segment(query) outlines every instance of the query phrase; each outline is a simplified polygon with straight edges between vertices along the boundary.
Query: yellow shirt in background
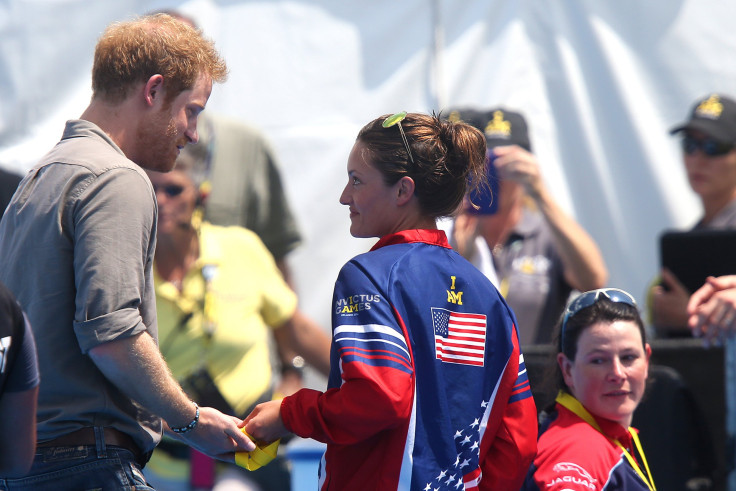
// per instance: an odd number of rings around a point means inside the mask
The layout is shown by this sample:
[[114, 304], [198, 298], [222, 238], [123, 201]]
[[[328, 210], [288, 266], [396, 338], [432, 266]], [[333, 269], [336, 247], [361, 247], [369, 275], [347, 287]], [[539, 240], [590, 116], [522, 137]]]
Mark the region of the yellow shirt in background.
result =
[[183, 281], [181, 294], [173, 284], [162, 280], [153, 268], [157, 302], [159, 341], [161, 351], [176, 378], [182, 380], [205, 364], [218, 389], [237, 414], [241, 414], [270, 387], [272, 374], [269, 349], [270, 337], [269, 329], [278, 328], [294, 315], [297, 304], [297, 297], [285, 282], [272, 257], [256, 234], [242, 227], [220, 227], [204, 222], [200, 230], [200, 257]]

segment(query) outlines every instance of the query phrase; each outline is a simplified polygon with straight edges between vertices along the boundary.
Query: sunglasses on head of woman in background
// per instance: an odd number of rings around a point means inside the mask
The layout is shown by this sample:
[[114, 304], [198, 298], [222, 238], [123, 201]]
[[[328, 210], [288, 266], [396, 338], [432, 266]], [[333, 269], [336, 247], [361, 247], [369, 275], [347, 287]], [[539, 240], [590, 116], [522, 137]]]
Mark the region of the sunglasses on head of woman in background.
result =
[[160, 189], [167, 197], [171, 198], [175, 197], [179, 195], [183, 192], [184, 188], [183, 186], [174, 184], [171, 184], [162, 186], [153, 185], [155, 195], [156, 193], [157, 195]]
[[616, 288], [604, 288], [585, 292], [578, 296], [569, 303], [565, 310], [561, 330], [561, 338], [564, 338], [565, 330], [569, 319], [584, 309], [591, 306], [600, 300], [601, 298], [605, 298], [614, 303], [622, 303], [638, 308], [635, 300], [633, 296], [627, 292]]

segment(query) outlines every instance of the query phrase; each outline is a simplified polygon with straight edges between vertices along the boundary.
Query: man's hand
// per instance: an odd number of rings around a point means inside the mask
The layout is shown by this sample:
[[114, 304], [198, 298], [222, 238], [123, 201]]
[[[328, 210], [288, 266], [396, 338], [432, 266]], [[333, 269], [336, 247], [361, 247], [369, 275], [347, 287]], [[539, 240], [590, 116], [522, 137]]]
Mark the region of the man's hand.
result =
[[234, 463], [235, 451], [252, 451], [256, 446], [240, 429], [241, 419], [227, 415], [211, 407], [201, 407], [199, 421], [195, 429], [183, 434], [172, 434], [178, 439], [204, 453], [216, 459]]
[[539, 164], [536, 156], [518, 145], [493, 147], [493, 152], [495, 156], [494, 164], [498, 171], [499, 179], [512, 181], [522, 185], [526, 193], [534, 199], [540, 194], [543, 184]]

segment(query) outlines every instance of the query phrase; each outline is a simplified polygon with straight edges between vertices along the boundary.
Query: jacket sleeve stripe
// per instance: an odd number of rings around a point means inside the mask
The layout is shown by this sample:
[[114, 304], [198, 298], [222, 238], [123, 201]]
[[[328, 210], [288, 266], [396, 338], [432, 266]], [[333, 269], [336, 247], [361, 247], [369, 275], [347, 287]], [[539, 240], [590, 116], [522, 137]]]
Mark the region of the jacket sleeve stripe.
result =
[[398, 355], [389, 351], [381, 350], [366, 350], [355, 347], [349, 346], [340, 348], [340, 356], [343, 362], [351, 362], [355, 361], [364, 363], [373, 366], [386, 366], [396, 368], [409, 373], [413, 372], [409, 359]]

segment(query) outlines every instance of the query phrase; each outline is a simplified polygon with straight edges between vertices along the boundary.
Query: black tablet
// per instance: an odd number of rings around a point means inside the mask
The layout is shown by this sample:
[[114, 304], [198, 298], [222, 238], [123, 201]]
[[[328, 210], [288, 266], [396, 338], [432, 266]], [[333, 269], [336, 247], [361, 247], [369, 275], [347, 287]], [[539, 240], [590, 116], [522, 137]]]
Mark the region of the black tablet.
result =
[[662, 233], [660, 237], [660, 252], [661, 266], [670, 269], [689, 291], [693, 292], [702, 286], [708, 276], [718, 276], [728, 274], [736, 274], [736, 230], [707, 229], [682, 232], [669, 230]]

